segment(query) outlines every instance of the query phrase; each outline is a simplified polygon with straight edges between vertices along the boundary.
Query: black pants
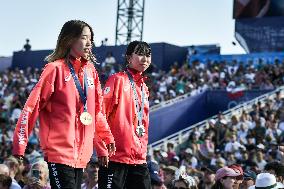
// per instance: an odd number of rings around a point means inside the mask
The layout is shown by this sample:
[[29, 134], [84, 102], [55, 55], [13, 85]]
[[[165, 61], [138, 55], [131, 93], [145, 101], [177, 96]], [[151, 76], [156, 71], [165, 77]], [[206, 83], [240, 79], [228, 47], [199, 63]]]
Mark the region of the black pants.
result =
[[98, 185], [99, 189], [151, 189], [151, 183], [149, 171], [147, 167], [147, 164], [137, 165], [131, 165], [120, 163], [113, 162], [109, 162], [109, 164], [108, 168], [102, 167], [99, 168], [98, 183]]
[[83, 173], [83, 169], [79, 168], [74, 168], [63, 164], [53, 163], [48, 163], [49, 173], [50, 182], [51, 186], [52, 189], [80, 189], [81, 187], [82, 177]]

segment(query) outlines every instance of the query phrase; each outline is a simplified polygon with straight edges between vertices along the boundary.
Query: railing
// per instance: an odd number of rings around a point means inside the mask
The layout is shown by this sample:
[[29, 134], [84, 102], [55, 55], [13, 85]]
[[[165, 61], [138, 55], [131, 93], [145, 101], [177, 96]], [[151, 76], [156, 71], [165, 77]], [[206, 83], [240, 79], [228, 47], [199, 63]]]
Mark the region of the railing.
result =
[[[204, 131], [204, 130], [208, 123], [209, 119], [216, 119], [218, 115], [214, 116], [190, 126], [182, 130], [153, 143], [148, 145], [149, 152], [151, 152], [155, 149], [159, 149], [166, 150], [167, 143], [171, 142], [172, 143], [177, 145], [182, 143], [183, 142], [188, 139], [189, 135], [194, 128], [198, 128], [200, 132]], [[260, 96], [247, 102], [245, 102], [225, 111], [222, 113], [225, 117], [227, 119], [231, 117], [233, 115], [241, 115], [243, 111], [249, 112], [253, 110], [253, 105], [259, 102], [263, 103], [267, 100], [275, 98], [277, 92], [279, 92], [283, 93], [284, 91], [284, 86], [281, 86], [275, 90]]]
[[164, 107], [169, 106], [177, 102], [185, 99], [186, 98], [191, 97], [191, 94], [189, 93], [187, 93], [185, 94], [172, 99], [165, 101], [163, 101], [160, 103], [151, 107], [150, 110], [152, 112]]

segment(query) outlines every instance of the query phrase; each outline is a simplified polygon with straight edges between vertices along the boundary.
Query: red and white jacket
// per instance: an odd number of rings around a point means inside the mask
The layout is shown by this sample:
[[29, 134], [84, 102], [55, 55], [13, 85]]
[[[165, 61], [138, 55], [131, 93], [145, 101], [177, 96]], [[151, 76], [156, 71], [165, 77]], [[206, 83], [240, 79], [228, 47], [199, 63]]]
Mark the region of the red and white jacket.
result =
[[[105, 117], [102, 112], [102, 103], [103, 99], [102, 94], [101, 87], [97, 71], [93, 65], [85, 60], [81, 62], [77, 59], [71, 58], [71, 62], [79, 79], [82, 87], [88, 87], [87, 104], [88, 112], [93, 116], [93, 124], [85, 126], [81, 123], [79, 117], [84, 109], [77, 89], [75, 83], [68, 66], [63, 59], [57, 60], [46, 65], [37, 84], [33, 89], [27, 100], [17, 124], [14, 134], [13, 145], [13, 155], [24, 155], [29, 136], [33, 129], [38, 116], [40, 125], [39, 132], [39, 136], [41, 148], [43, 150], [45, 159], [49, 162], [64, 164], [77, 168], [85, 168], [94, 150], [95, 138], [102, 140], [107, 144], [114, 143], [114, 139], [111, 133]], [[85, 69], [88, 86], [84, 86], [83, 78]]]
[[[115, 155], [110, 157], [110, 161], [118, 162], [128, 164], [141, 164], [146, 163], [147, 148], [148, 140], [149, 112], [149, 100], [148, 102], [149, 93], [148, 89], [144, 81], [144, 77], [137, 71], [128, 69], [133, 77], [136, 86], [136, 90], [138, 94], [139, 104], [141, 107], [141, 95], [142, 97], [141, 84], [143, 86], [145, 94], [143, 116], [142, 122], [145, 127], [145, 135], [142, 137], [138, 137], [135, 132], [138, 122], [136, 114], [134, 96], [133, 90], [128, 76], [125, 72], [120, 72], [116, 74], [111, 75], [108, 79], [105, 86], [103, 94], [104, 98], [103, 107], [109, 125], [116, 142], [116, 150]], [[99, 157], [108, 155], [107, 150], [104, 145], [102, 141], [98, 141], [97, 154]]]

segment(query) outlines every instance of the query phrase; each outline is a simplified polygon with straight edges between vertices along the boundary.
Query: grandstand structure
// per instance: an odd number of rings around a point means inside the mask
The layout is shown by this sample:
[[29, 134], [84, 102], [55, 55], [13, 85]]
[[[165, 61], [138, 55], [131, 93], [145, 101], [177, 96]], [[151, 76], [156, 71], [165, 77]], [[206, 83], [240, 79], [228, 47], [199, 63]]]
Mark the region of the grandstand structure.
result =
[[[172, 143], [177, 145], [181, 144], [187, 140], [191, 132], [196, 128], [202, 133], [204, 133], [205, 129], [208, 125], [209, 120], [212, 119], [217, 119], [218, 115], [213, 115], [215, 116], [210, 117], [195, 124], [189, 126], [179, 131], [159, 140], [150, 144], [149, 145], [149, 151], [150, 149], [152, 153], [153, 151], [161, 149], [165, 151], [166, 151], [168, 143]], [[267, 101], [275, 99], [276, 95], [276, 93], [280, 92], [282, 97], [284, 98], [284, 86], [281, 86], [281, 87], [257, 97], [249, 101], [239, 104], [236, 106], [221, 113], [225, 116], [225, 118], [229, 120], [234, 115], [239, 117], [243, 112], [250, 112], [255, 109], [253, 109], [253, 105], [254, 105], [260, 102], [263, 106]], [[175, 103], [180, 101], [188, 96], [188, 94], [184, 94], [186, 95], [171, 100], [167, 102], [165, 102], [166, 106], [169, 106]], [[151, 108], [152, 112], [158, 109], [160, 107], [156, 106]]]
[[[232, 55], [221, 55], [219, 45], [200, 45], [178, 46], [166, 43], [151, 43], [153, 66], [148, 74], [148, 83], [150, 91], [150, 119], [148, 154], [150, 159], [167, 168], [174, 166], [178, 168], [184, 166], [195, 177], [200, 177], [199, 181], [204, 180], [202, 168], [214, 165], [219, 168], [238, 163], [246, 170], [263, 171], [267, 162], [276, 160], [284, 164], [284, 157], [274, 146], [284, 145], [284, 53], [280, 51], [284, 46], [283, 21], [276, 28], [275, 21], [283, 20], [283, 15], [276, 17], [265, 16], [258, 18], [254, 16], [246, 17], [235, 10], [236, 28], [235, 34], [237, 39], [246, 50], [248, 54]], [[42, 68], [47, 64], [43, 60], [46, 55], [50, 54], [52, 50], [41, 50], [43, 51], [14, 52], [13, 57], [7, 58], [0, 58], [0, 103], [0, 142], [4, 145], [0, 145], [0, 164], [11, 154], [13, 128], [28, 94], [38, 80]], [[95, 65], [101, 78], [106, 78], [116, 71], [120, 71], [125, 61], [123, 55], [126, 49], [126, 44], [135, 39], [142, 41], [144, 9], [145, 0], [118, 0], [116, 35], [116, 46], [103, 46], [94, 48], [94, 53], [100, 64]], [[37, 126], [29, 142], [39, 150]], [[110, 51], [115, 61], [115, 65], [107, 65], [105, 61], [106, 55]], [[225, 160], [220, 164], [216, 163], [218, 158]], [[227, 147], [238, 143], [236, 149]], [[261, 26], [265, 26], [261, 32], [256, 33]], [[215, 142], [222, 138], [221, 144]], [[235, 0], [235, 6], [241, 1]], [[176, 152], [172, 151], [171, 147], [175, 147]], [[2, 62], [9, 66], [1, 66]], [[195, 166], [191, 161], [195, 158]], [[247, 120], [242, 120], [245, 114]], [[254, 28], [252, 33], [247, 32]], [[188, 156], [193, 159], [188, 160]]]

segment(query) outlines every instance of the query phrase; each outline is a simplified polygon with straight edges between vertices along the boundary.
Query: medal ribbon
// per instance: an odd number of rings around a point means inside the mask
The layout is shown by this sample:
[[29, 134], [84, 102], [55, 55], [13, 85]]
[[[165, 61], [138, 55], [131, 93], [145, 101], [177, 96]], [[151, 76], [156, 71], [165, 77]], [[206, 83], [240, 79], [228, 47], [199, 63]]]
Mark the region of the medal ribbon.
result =
[[127, 70], [126, 72], [127, 74], [131, 84], [134, 94], [135, 107], [137, 115], [138, 115], [138, 126], [141, 126], [142, 124], [143, 115], [144, 103], [144, 90], [143, 85], [141, 85], [142, 97], [141, 103], [141, 107], [139, 108], [138, 94], [137, 93], [134, 81], [132, 76]]
[[75, 71], [73, 66], [68, 60], [68, 65], [72, 76], [74, 80], [75, 84], [80, 96], [80, 98], [84, 106], [84, 112], [87, 112], [87, 93], [88, 95], [87, 79], [85, 69], [84, 72], [84, 86], [85, 84], [84, 91], [77, 76], [75, 73]]

